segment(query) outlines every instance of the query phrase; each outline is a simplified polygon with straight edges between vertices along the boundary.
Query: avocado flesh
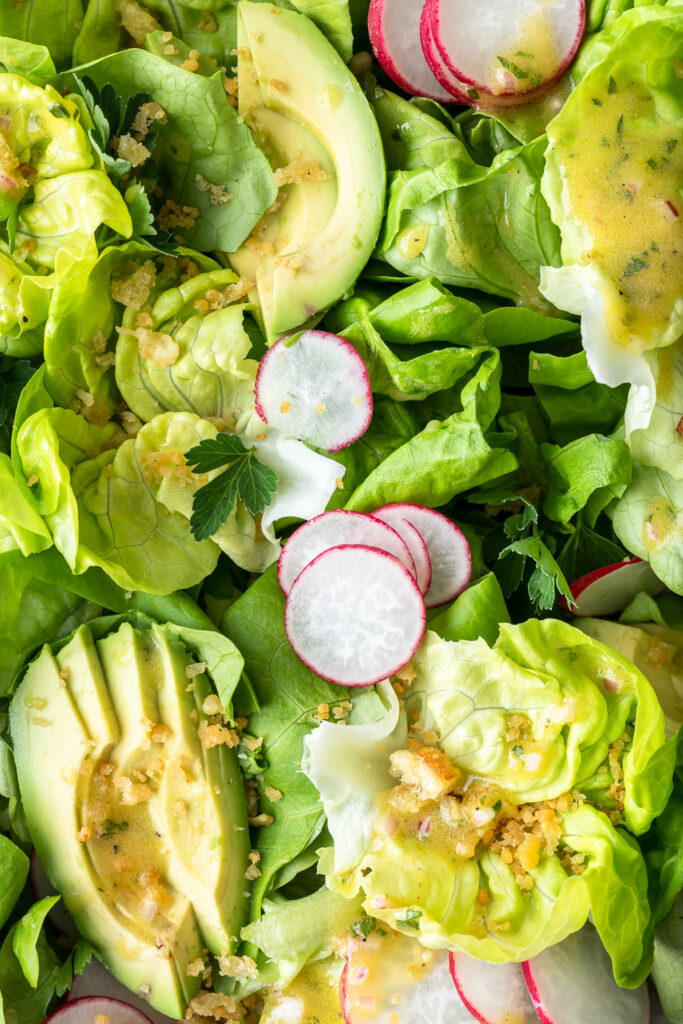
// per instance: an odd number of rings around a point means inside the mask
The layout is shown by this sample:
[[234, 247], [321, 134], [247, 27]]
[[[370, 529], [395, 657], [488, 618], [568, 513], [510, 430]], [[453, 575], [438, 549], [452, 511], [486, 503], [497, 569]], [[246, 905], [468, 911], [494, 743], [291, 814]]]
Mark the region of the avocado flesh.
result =
[[80, 841], [78, 836], [84, 822], [74, 796], [83, 777], [83, 767], [91, 762], [93, 742], [64, 678], [60, 674], [60, 666], [48, 648], [44, 649], [29, 668], [11, 704], [10, 714], [17, 772], [25, 812], [36, 851], [49, 877], [81, 931], [121, 982], [134, 991], [149, 995], [150, 1003], [169, 1016], [180, 1020], [186, 1007], [175, 994], [175, 971], [163, 950], [150, 943], [121, 916], [101, 888], [91, 860], [87, 843]]
[[[182, 644], [164, 633], [163, 628], [153, 627], [153, 634], [163, 666], [163, 683], [158, 692], [161, 720], [173, 731], [166, 747], [172, 760], [177, 758], [178, 770], [164, 773], [157, 796], [165, 817], [167, 840], [175, 853], [169, 864], [169, 879], [174, 886], [190, 896], [204, 942], [212, 953], [231, 953], [246, 913], [245, 883], [244, 876], [249, 848], [249, 836], [242, 782], [234, 753], [222, 744], [204, 750], [197, 730], [206, 717], [201, 710], [202, 702], [212, 691], [205, 673], [188, 678], [185, 670], [192, 662]], [[181, 804], [185, 809], [181, 817], [177, 812]], [[197, 863], [203, 864], [201, 873], [197, 872]]]
[[[238, 16], [238, 69], [240, 109], [268, 154], [280, 148], [292, 160], [318, 160], [321, 146], [334, 166], [336, 200], [331, 215], [314, 213], [312, 219], [326, 222], [320, 231], [282, 232], [280, 250], [261, 256], [255, 273], [248, 277], [256, 283], [254, 300], [259, 304], [265, 332], [270, 342], [309, 321], [339, 299], [352, 285], [374, 249], [382, 219], [385, 185], [385, 169], [382, 145], [374, 115], [357, 82], [330, 43], [310, 20], [299, 13], [241, 0]], [[245, 245], [229, 258], [242, 277], [253, 267], [253, 255]], [[310, 191], [316, 182], [304, 182], [285, 186], [289, 194], [282, 208], [282, 217], [296, 193]], [[299, 126], [317, 140], [318, 146], [302, 148]], [[277, 124], [263, 114], [263, 109], [282, 115]], [[330, 189], [317, 190], [324, 204], [329, 202]], [[286, 119], [293, 123], [290, 130], [283, 129]], [[263, 141], [263, 135], [270, 135], [272, 141]]]
[[[234, 754], [224, 747], [203, 751], [189, 713], [196, 708], [184, 669], [191, 659], [177, 640], [171, 648], [163, 629], [147, 632], [126, 625], [95, 644], [86, 626], [54, 657], [47, 647], [29, 668], [10, 706], [18, 775], [30, 830], [38, 853], [56, 889], [61, 892], [82, 934], [94, 945], [106, 966], [122, 983], [146, 996], [154, 1007], [171, 1018], [182, 1018], [201, 981], [187, 975], [187, 965], [199, 957], [207, 945], [216, 952], [230, 951], [230, 937], [239, 933], [245, 910], [248, 833], [232, 831], [247, 826], [244, 796]], [[211, 826], [199, 840], [194, 842], [193, 832], [202, 822]], [[81, 842], [77, 836], [86, 827], [91, 837]], [[155, 734], [154, 726], [161, 723], [170, 731]], [[138, 801], [139, 786], [152, 789]], [[186, 798], [192, 794], [179, 812], [179, 792]], [[187, 767], [191, 785], [184, 781]]]

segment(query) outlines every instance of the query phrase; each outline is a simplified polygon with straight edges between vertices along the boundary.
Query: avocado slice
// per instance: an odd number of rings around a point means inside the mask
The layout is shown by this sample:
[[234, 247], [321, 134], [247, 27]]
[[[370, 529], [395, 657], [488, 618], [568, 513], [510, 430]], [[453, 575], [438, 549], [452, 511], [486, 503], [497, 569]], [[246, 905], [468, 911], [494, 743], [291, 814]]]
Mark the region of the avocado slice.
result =
[[78, 837], [85, 826], [81, 807], [74, 798], [92, 760], [93, 741], [57, 661], [46, 646], [29, 668], [11, 704], [10, 714], [17, 772], [24, 808], [35, 848], [51, 882], [63, 898], [80, 931], [101, 955], [107, 967], [129, 988], [147, 996], [155, 1007], [176, 1020], [184, 1016], [185, 1002], [178, 997], [176, 971], [165, 951], [129, 923], [99, 884], [90, 856], [89, 844]]
[[250, 297], [256, 304], [269, 342], [319, 316], [351, 287], [374, 250], [382, 219], [386, 177], [383, 150], [375, 117], [356, 79], [319, 29], [306, 17], [295, 12], [241, 0], [238, 13], [238, 71], [240, 111], [275, 170], [285, 167], [302, 168], [301, 179], [282, 185], [278, 199], [248, 241], [228, 259], [243, 279], [256, 283]]
[[[204, 750], [197, 731], [201, 720], [186, 668], [193, 660], [170, 627], [135, 628], [127, 621], [110, 634], [105, 619], [102, 639], [95, 640], [89, 626], [81, 627], [56, 655], [47, 646], [28, 669], [9, 707], [18, 778], [31, 835], [42, 863], [84, 936], [90, 941], [111, 973], [169, 1017], [181, 1019], [200, 985], [199, 977], [188, 975], [187, 968], [210, 948], [214, 953], [230, 952], [244, 919], [248, 838], [244, 792], [235, 756], [225, 745]], [[204, 675], [200, 693], [211, 693], [210, 679]]]
[[[161, 721], [172, 730], [166, 748], [179, 769], [164, 773], [157, 795], [165, 817], [167, 841], [174, 851], [169, 866], [169, 879], [174, 886], [190, 896], [204, 942], [214, 954], [232, 953], [246, 912], [245, 867], [250, 846], [243, 787], [235, 755], [223, 744], [204, 749], [199, 737], [199, 726], [207, 719], [200, 706], [212, 692], [205, 672], [188, 678], [186, 670], [192, 661], [181, 643], [165, 633], [163, 627], [153, 627], [152, 634], [163, 664], [162, 683], [158, 692]], [[197, 870], [197, 863], [203, 864], [201, 874]], [[181, 805], [185, 808], [181, 815], [177, 811]]]

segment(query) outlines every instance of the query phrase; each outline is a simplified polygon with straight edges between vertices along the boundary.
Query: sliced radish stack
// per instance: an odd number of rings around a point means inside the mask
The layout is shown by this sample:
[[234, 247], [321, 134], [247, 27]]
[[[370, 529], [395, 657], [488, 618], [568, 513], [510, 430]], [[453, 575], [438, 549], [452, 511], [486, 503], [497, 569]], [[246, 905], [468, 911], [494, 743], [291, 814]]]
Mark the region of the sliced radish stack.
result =
[[407, 93], [428, 97], [443, 103], [453, 102], [453, 95], [438, 82], [425, 57], [420, 42], [420, 18], [426, 0], [371, 0], [368, 15], [368, 27], [370, 39], [375, 55], [388, 76]]
[[350, 343], [336, 335], [316, 330], [306, 330], [300, 334], [282, 338], [271, 347], [261, 359], [255, 383], [256, 413], [269, 425], [286, 434], [331, 452], [335, 452], [357, 440], [368, 428], [372, 415], [373, 405], [369, 379], [364, 362]]
[[546, 950], [523, 965], [526, 981], [540, 1021], [544, 1024], [575, 1024], [579, 1021], [594, 1024], [650, 1024], [650, 1006], [647, 984], [635, 989], [620, 988], [615, 982], [609, 957], [593, 925], [586, 925], [582, 930]]
[[473, 97], [468, 96], [466, 84], [460, 81], [449, 71], [440, 55], [433, 36], [431, 24], [431, 11], [428, 1], [424, 6], [422, 11], [419, 29], [421, 49], [429, 67], [441, 87], [450, 94], [451, 100], [463, 104], [469, 104], [473, 103]]
[[638, 558], [634, 558], [597, 569], [583, 576], [571, 584], [570, 588], [575, 604], [569, 605], [565, 598], [561, 598], [559, 603], [563, 610], [572, 612], [576, 616], [604, 617], [624, 610], [641, 591], [654, 595], [665, 589], [664, 585], [654, 573], [648, 563]]
[[450, 953], [450, 968], [453, 981], [464, 1004], [481, 1024], [538, 1024], [538, 1017], [526, 984], [522, 965], [515, 963], [495, 964], [476, 959], [462, 952]]
[[408, 662], [418, 648], [425, 630], [426, 620], [424, 601], [413, 576], [396, 558], [385, 552], [369, 546], [340, 545], [325, 551], [312, 560], [296, 579], [288, 597], [285, 610], [285, 628], [290, 645], [302, 661], [318, 675], [332, 682], [348, 686], [370, 685], [390, 677]]
[[432, 576], [431, 560], [424, 540], [418, 530], [398, 513], [395, 513], [391, 507], [387, 507], [372, 514], [372, 518], [378, 518], [395, 530], [403, 540], [408, 548], [415, 567], [416, 581], [423, 596], [427, 593], [431, 584]]
[[47, 1024], [95, 1024], [97, 1018], [104, 1018], [108, 1024], [151, 1024], [148, 1016], [132, 1006], [119, 1000], [100, 996], [91, 996], [64, 1003], [52, 1014], [47, 1019]]
[[447, 951], [433, 951], [425, 949], [414, 939], [393, 932], [381, 941], [373, 936], [348, 958], [341, 978], [340, 995], [342, 1010], [346, 1024], [385, 1024], [390, 1021], [394, 1024], [473, 1024], [476, 1020], [464, 1005], [452, 983], [449, 971], [449, 959]]
[[395, 523], [397, 516], [405, 520], [417, 529], [426, 544], [430, 559], [432, 571], [431, 585], [425, 596], [425, 604], [427, 608], [437, 607], [454, 599], [468, 586], [471, 576], [471, 554], [469, 544], [465, 536], [451, 520], [432, 509], [417, 505], [404, 503], [385, 506], [372, 515]]
[[469, 0], [427, 0], [421, 27], [422, 44], [428, 63], [441, 83], [446, 85], [447, 75], [454, 84], [445, 86], [465, 93], [467, 102], [483, 106], [512, 105], [533, 100], [566, 70], [578, 49], [585, 27], [585, 0], [478, 0], [474, 4]]
[[334, 510], [315, 517], [297, 529], [284, 546], [278, 562], [278, 580], [284, 593], [288, 594], [297, 577], [310, 562], [325, 550], [342, 545], [364, 545], [382, 550], [396, 558], [414, 577], [418, 575], [407, 544], [395, 529], [371, 516], [356, 512], [343, 510]]
[[[29, 876], [31, 888], [36, 901], [58, 894], [52, 885], [35, 850], [33, 850], [30, 857], [30, 869]], [[78, 939], [79, 933], [71, 916], [61, 900], [48, 912], [48, 920], [53, 927], [70, 942], [74, 942]]]
[[[152, 1007], [140, 996], [128, 989], [116, 979], [110, 973], [99, 960], [93, 958], [86, 966], [83, 972], [79, 975], [75, 976], [71, 988], [66, 997], [65, 1003], [71, 1003], [75, 1001], [83, 1002], [87, 997], [106, 997], [113, 1001], [124, 1003], [144, 1016], [154, 1024], [174, 1024], [172, 1019], [160, 1013]], [[70, 1024], [69, 1020], [64, 1020], [61, 1024]]]

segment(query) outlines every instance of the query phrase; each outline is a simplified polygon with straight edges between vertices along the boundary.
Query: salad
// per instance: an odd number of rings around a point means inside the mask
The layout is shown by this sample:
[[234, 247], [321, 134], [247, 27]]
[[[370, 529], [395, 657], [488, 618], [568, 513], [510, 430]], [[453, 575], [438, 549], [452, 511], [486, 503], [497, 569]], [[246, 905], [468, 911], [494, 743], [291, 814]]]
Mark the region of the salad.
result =
[[683, 1024], [683, 24], [681, 0], [157, 0], [4, 0], [0, 23], [0, 1024], [162, 1024], [182, 1020], [255, 1024]]

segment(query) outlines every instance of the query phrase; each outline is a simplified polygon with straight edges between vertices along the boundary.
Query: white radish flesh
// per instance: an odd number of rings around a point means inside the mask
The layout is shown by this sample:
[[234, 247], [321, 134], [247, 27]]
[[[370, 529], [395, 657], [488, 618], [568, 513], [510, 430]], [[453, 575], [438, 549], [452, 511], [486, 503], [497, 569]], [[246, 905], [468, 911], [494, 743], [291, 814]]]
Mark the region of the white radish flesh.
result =
[[635, 558], [597, 569], [576, 580], [569, 588], [576, 604], [571, 605], [562, 597], [559, 603], [563, 610], [570, 611], [577, 616], [589, 616], [604, 617], [624, 610], [639, 592], [643, 591], [651, 595], [657, 594], [664, 589], [664, 585], [653, 572], [648, 562]]
[[463, 1002], [481, 1024], [538, 1024], [538, 1018], [525, 981], [522, 965], [517, 963], [494, 964], [474, 958], [461, 952], [450, 953], [450, 967], [453, 980]]
[[[144, 998], [131, 991], [111, 975], [101, 962], [94, 958], [86, 966], [82, 974], [75, 976], [70, 990], [66, 998], [67, 1004], [76, 1000], [82, 1001], [87, 997], [105, 997], [128, 1005], [142, 1014], [154, 1024], [173, 1024], [172, 1019], [160, 1013], [148, 1004]], [[67, 1020], [61, 1024], [70, 1024]]]
[[371, 43], [377, 59], [389, 77], [402, 89], [410, 94], [428, 97], [443, 103], [453, 102], [453, 96], [439, 84], [427, 62], [420, 43], [420, 17], [425, 0], [371, 0], [368, 15], [368, 29]]
[[476, 1020], [462, 1002], [450, 977], [448, 952], [426, 950], [414, 939], [391, 931], [384, 939], [372, 936], [350, 956], [345, 967], [340, 988], [342, 1010], [346, 1024], [416, 1024], [473, 1024]]
[[307, 330], [300, 334], [280, 339], [261, 359], [255, 385], [255, 399], [258, 415], [268, 424], [285, 434], [334, 453], [357, 440], [367, 429], [371, 420], [373, 407], [369, 378], [364, 362], [350, 343], [335, 335], [321, 331]]
[[540, 1021], [544, 1024], [574, 1024], [578, 1021], [593, 1024], [649, 1024], [650, 1008], [647, 984], [635, 989], [620, 988], [615, 982], [610, 958], [592, 925], [586, 925], [583, 929], [523, 964], [526, 981]]
[[150, 1024], [150, 1020], [145, 1014], [126, 1003], [115, 999], [99, 996], [87, 997], [64, 1003], [51, 1015], [47, 1019], [46, 1024], [95, 1024], [98, 1017], [106, 1019], [108, 1024]]
[[432, 566], [432, 581], [425, 598], [426, 608], [437, 607], [454, 599], [468, 586], [471, 576], [471, 554], [469, 544], [465, 536], [453, 522], [433, 509], [411, 504], [397, 504], [385, 506], [373, 515], [385, 514], [389, 510], [391, 517], [399, 515], [417, 529], [426, 544]]
[[284, 546], [278, 562], [278, 580], [284, 593], [288, 594], [297, 577], [310, 562], [325, 550], [347, 544], [374, 547], [393, 555], [414, 577], [418, 574], [406, 543], [393, 528], [371, 516], [356, 512], [343, 510], [334, 510], [315, 517], [297, 529]]
[[372, 514], [373, 518], [377, 518], [384, 522], [397, 532], [406, 544], [414, 564], [416, 581], [423, 596], [427, 593], [431, 584], [432, 576], [431, 562], [426, 544], [418, 530], [398, 513], [394, 512], [391, 507], [386, 507]]
[[327, 550], [314, 559], [297, 578], [289, 594], [285, 610], [285, 629], [291, 646], [302, 661], [318, 675], [332, 682], [348, 686], [362, 686], [376, 683], [393, 675], [408, 662], [415, 652], [424, 634], [426, 619], [424, 603], [414, 578], [396, 558], [374, 547], [345, 545]]
[[483, 105], [491, 98], [502, 98], [513, 101], [520, 97], [532, 99], [537, 92], [555, 81], [570, 64], [580, 43], [585, 25], [585, 0], [479, 0], [474, 4], [469, 0], [428, 0], [428, 16], [434, 41], [444, 65], [455, 78], [480, 94], [475, 101]]
[[456, 78], [449, 70], [441, 57], [433, 37], [431, 25], [431, 0], [427, 0], [422, 11], [420, 22], [420, 40], [423, 54], [432, 73], [438, 82], [451, 96], [451, 101], [470, 105], [473, 101], [467, 94], [467, 86]]

